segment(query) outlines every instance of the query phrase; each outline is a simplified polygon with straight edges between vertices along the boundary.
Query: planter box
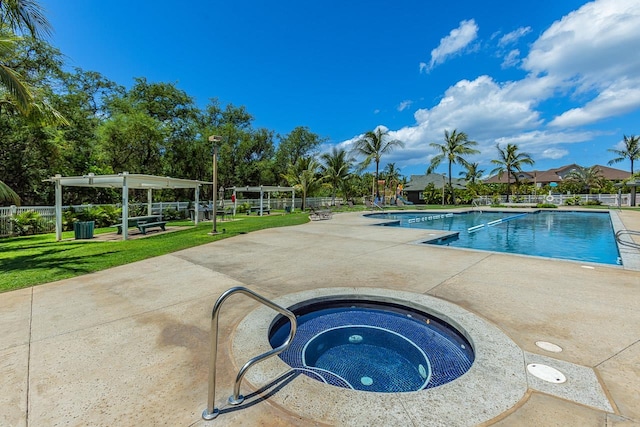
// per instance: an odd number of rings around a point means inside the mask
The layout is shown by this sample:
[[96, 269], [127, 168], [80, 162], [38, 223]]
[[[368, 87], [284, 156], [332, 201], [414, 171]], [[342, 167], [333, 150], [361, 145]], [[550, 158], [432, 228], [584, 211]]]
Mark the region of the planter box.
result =
[[88, 221], [84, 222], [74, 222], [73, 227], [74, 229], [75, 239], [92, 239], [94, 231], [95, 221]]

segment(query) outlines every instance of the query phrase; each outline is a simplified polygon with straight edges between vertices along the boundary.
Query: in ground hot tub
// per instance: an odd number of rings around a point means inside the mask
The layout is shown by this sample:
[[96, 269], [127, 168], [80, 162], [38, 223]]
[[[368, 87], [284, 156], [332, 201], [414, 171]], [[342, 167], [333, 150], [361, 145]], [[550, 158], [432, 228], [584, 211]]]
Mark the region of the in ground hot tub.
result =
[[[389, 302], [322, 298], [324, 299], [307, 301], [292, 308], [298, 319], [297, 333], [289, 349], [280, 354], [280, 358], [297, 371], [324, 383], [357, 390], [377, 392], [410, 392], [439, 386], [456, 379], [469, 370], [474, 360], [473, 348], [463, 334], [450, 324], [436, 317], [412, 308]], [[285, 318], [277, 318], [270, 332], [270, 343], [275, 349], [289, 336], [290, 327]]]

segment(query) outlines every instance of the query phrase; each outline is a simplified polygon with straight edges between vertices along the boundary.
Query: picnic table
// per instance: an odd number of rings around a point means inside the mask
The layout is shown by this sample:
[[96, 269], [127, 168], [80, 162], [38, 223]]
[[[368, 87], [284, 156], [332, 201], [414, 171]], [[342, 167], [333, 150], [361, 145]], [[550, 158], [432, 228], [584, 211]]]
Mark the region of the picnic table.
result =
[[[249, 215], [251, 213], [260, 213], [261, 208], [259, 207], [261, 206], [251, 206], [249, 210], [247, 211], [247, 215]], [[268, 214], [270, 214], [270, 208], [266, 206], [263, 206], [262, 208], [262, 212]]]
[[[146, 234], [148, 228], [160, 227], [164, 232], [167, 221], [162, 221], [160, 216], [154, 215], [149, 216], [131, 217], [127, 219], [127, 228], [137, 227], [142, 234]], [[113, 227], [117, 227], [117, 233], [118, 235], [122, 234], [123, 223], [113, 225]]]

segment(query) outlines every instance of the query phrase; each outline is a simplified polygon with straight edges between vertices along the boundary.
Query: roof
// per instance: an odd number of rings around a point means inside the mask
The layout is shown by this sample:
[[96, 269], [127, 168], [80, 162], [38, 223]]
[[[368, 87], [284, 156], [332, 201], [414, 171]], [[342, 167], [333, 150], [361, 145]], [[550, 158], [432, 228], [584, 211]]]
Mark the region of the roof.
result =
[[[418, 175], [411, 175], [409, 182], [404, 187], [404, 191], [418, 191], [422, 192], [429, 184], [433, 184], [435, 188], [442, 188], [444, 182], [448, 183], [448, 178], [444, 175], [430, 173], [432, 174]], [[452, 186], [455, 188], [466, 188], [466, 182], [464, 179], [452, 178]]]
[[124, 171], [123, 173], [111, 175], [99, 175], [89, 174], [81, 176], [64, 177], [57, 175], [46, 180], [50, 182], [59, 182], [63, 186], [88, 187], [117, 188], [122, 188], [125, 183], [125, 177], [127, 187], [137, 189], [174, 189], [195, 188], [203, 184], [212, 184], [209, 182], [141, 174], [130, 174]]
[[[573, 170], [582, 167], [576, 164], [572, 164], [544, 171], [522, 171], [521, 173], [517, 173], [519, 180], [527, 180], [531, 182], [536, 182], [542, 184], [553, 182], [562, 181], [565, 176]], [[631, 175], [629, 172], [601, 165], [593, 165], [599, 169], [602, 175], [606, 180], [617, 181], [628, 179]], [[507, 183], [507, 176], [505, 172], [499, 179], [497, 174], [483, 181], [486, 183]], [[515, 177], [512, 173], [512, 183]]]
[[235, 186], [233, 187], [228, 187], [227, 189], [236, 191], [237, 192], [265, 192], [294, 191], [294, 187], [272, 186]]

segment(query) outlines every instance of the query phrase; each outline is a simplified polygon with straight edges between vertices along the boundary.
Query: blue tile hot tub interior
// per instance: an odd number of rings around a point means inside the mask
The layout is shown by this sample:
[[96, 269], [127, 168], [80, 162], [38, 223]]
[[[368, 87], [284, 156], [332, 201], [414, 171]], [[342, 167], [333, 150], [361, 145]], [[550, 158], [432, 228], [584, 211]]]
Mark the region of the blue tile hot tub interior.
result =
[[[281, 359], [298, 371], [312, 378], [332, 385], [366, 391], [385, 392], [399, 392], [414, 391], [438, 386], [460, 377], [471, 367], [474, 359], [473, 349], [467, 340], [451, 326], [432, 316], [392, 304], [357, 301], [315, 303], [294, 312], [298, 315], [298, 328], [294, 339], [289, 349], [280, 354]], [[281, 320], [275, 322], [270, 338], [271, 345], [277, 347], [285, 340], [289, 332], [289, 323]]]

